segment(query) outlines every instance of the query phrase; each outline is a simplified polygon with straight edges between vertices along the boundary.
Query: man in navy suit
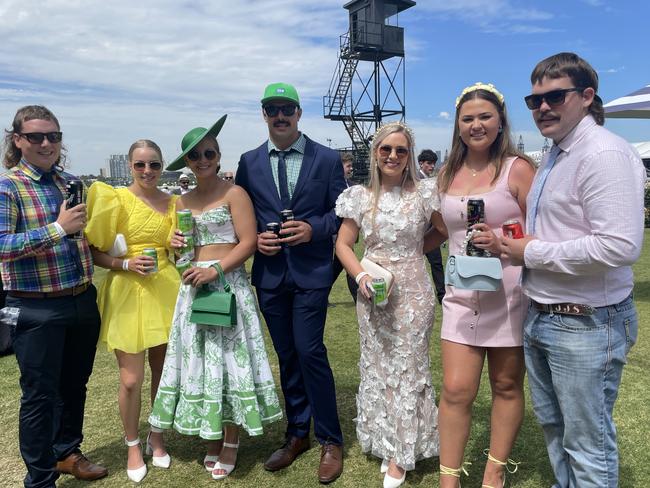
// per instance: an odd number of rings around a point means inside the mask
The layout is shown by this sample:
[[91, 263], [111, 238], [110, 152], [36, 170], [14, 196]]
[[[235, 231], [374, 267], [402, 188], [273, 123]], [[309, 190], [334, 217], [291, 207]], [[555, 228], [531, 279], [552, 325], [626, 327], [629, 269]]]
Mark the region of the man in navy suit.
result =
[[[247, 191], [254, 205], [258, 230], [258, 242], [252, 270], [252, 281], [278, 357], [288, 423], [285, 443], [264, 464], [266, 470], [275, 471], [289, 466], [297, 456], [309, 449], [310, 422], [313, 416], [315, 436], [322, 446], [318, 474], [320, 483], [328, 483], [338, 478], [342, 471], [343, 440], [338, 418], [334, 381], [323, 340], [329, 290], [332, 284], [332, 238], [340, 224], [334, 212], [336, 199], [346, 186], [339, 154], [309, 139], [297, 129], [302, 112], [296, 88], [284, 82], [268, 85], [262, 99], [262, 112], [269, 129], [269, 139], [259, 147], [241, 156], [235, 182]], [[281, 222], [281, 211], [292, 210], [295, 219], [282, 224], [280, 236], [267, 231], [267, 223]]]

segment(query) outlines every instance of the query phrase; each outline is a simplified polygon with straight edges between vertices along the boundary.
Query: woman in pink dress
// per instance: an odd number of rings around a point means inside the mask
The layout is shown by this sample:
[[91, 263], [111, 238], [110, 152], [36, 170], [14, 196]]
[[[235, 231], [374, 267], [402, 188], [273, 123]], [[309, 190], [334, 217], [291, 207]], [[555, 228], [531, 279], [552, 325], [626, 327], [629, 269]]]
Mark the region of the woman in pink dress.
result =
[[[460, 475], [463, 470], [464, 449], [470, 432], [472, 404], [477, 394], [484, 362], [487, 356], [492, 396], [491, 428], [488, 458], [483, 477], [483, 487], [501, 488], [505, 480], [505, 468], [516, 469], [516, 465], [508, 467], [510, 453], [523, 418], [524, 402], [523, 382], [525, 369], [522, 342], [522, 328], [525, 312], [525, 303], [520, 284], [521, 267], [511, 265], [507, 259], [502, 259], [503, 285], [496, 293], [460, 289], [448, 286], [443, 300], [442, 347], [443, 384], [439, 412], [441, 488], [458, 487]], [[438, 177], [442, 219], [448, 235], [450, 255], [459, 253], [467, 232], [467, 199], [480, 198], [485, 202], [485, 223], [476, 224], [472, 244], [500, 257], [501, 226], [506, 220], [517, 219], [524, 226], [525, 203], [535, 170], [531, 162], [517, 152], [512, 144], [503, 96], [491, 85], [478, 83], [465, 89], [457, 99], [453, 143], [449, 159]]]

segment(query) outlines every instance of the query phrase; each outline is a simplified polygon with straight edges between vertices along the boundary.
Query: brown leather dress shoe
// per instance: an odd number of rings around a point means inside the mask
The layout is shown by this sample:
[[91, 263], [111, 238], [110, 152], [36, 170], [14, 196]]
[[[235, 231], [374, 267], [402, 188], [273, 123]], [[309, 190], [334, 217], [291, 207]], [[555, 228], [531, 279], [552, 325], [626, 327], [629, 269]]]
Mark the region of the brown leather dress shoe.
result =
[[66, 474], [72, 474], [76, 479], [89, 481], [99, 479], [107, 476], [108, 472], [107, 468], [90, 462], [82, 453], [73, 453], [63, 459], [57, 462], [56, 468], [58, 472]]
[[269, 471], [276, 471], [287, 467], [292, 464], [295, 459], [310, 448], [310, 442], [308, 437], [302, 438], [294, 436], [288, 436], [286, 441], [283, 446], [276, 450], [268, 459], [264, 464], [264, 468]]
[[321, 446], [321, 458], [318, 473], [319, 482], [325, 484], [329, 483], [337, 479], [341, 475], [343, 467], [343, 446], [329, 443]]

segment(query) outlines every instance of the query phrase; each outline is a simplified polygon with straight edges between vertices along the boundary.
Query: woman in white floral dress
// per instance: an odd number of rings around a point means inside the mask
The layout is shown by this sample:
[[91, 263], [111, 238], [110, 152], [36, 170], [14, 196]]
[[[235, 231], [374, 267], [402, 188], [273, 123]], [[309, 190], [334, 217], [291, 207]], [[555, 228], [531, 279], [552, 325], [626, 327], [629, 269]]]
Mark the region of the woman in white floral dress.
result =
[[[173, 428], [182, 434], [195, 435], [210, 441], [204, 465], [214, 479], [225, 479], [235, 467], [240, 427], [253, 436], [262, 434], [264, 424], [281, 419], [282, 415], [263, 340], [255, 301], [243, 264], [256, 248], [256, 227], [252, 203], [244, 190], [218, 177], [220, 154], [216, 137], [225, 119], [225, 115], [209, 129], [195, 128], [186, 134], [181, 143], [183, 153], [166, 168], [175, 170], [187, 165], [196, 177], [198, 187], [178, 198], [176, 209], [191, 209], [195, 224], [195, 260], [192, 267], [183, 273], [159, 389], [149, 421], [154, 427]], [[222, 268], [237, 300], [237, 324], [229, 328], [197, 324], [190, 321], [192, 301], [198, 287], [205, 285], [219, 290], [218, 267]], [[183, 247], [185, 240], [177, 230], [171, 246]]]
[[[414, 153], [415, 149], [411, 130], [399, 123], [391, 123], [382, 127], [374, 137], [371, 151], [370, 186], [352, 186], [342, 193], [337, 201], [336, 212], [343, 220], [336, 243], [336, 253], [348, 273], [356, 277], [363, 300], [357, 300], [361, 355], [359, 364], [361, 379], [357, 400], [356, 431], [362, 450], [381, 458], [385, 487], [396, 487], [404, 482], [406, 471], [414, 469], [415, 461], [438, 455], [437, 411], [429, 364], [429, 341], [434, 319], [434, 294], [422, 251], [424, 233], [431, 224], [431, 214], [439, 208], [435, 179], [417, 180]], [[364, 272], [352, 249], [360, 231], [365, 240], [365, 256], [393, 273], [395, 281], [386, 306], [373, 306], [369, 285], [372, 279]]]

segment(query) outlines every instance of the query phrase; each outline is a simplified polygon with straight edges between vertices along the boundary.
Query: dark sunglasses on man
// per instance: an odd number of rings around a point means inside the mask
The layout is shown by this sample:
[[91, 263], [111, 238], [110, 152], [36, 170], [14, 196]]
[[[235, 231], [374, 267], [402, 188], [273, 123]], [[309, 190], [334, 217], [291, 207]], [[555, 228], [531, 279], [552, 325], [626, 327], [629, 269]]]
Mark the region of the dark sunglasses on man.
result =
[[563, 105], [566, 98], [566, 94], [572, 92], [582, 92], [587, 88], [581, 87], [572, 87], [574, 88], [558, 89], [541, 94], [532, 94], [524, 97], [525, 103], [530, 110], [534, 110], [538, 109], [544, 101], [552, 108]]
[[210, 149], [206, 149], [202, 154], [196, 149], [193, 149], [187, 153], [187, 158], [191, 161], [196, 162], [200, 160], [202, 155], [206, 160], [211, 161], [216, 158], [218, 153], [214, 150]]
[[267, 105], [263, 107], [264, 111], [268, 117], [276, 117], [281, 111], [284, 116], [289, 117], [294, 115], [298, 107], [293, 104], [289, 104], [280, 106], [274, 105]]
[[62, 140], [62, 132], [58, 131], [43, 133], [45, 132], [18, 133], [19, 137], [25, 138], [29, 143], [34, 144], [42, 144], [45, 138], [52, 144], [56, 143], [60, 143]]

